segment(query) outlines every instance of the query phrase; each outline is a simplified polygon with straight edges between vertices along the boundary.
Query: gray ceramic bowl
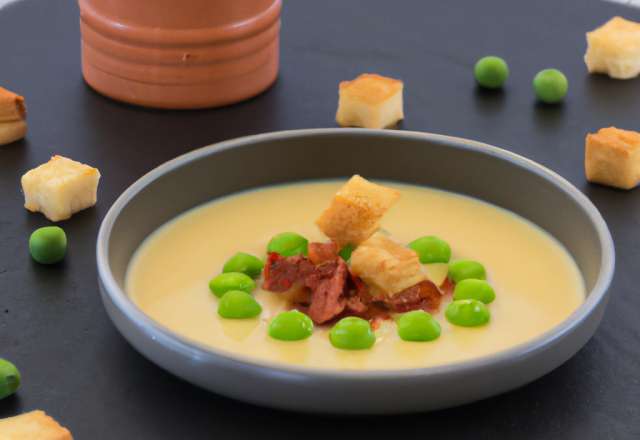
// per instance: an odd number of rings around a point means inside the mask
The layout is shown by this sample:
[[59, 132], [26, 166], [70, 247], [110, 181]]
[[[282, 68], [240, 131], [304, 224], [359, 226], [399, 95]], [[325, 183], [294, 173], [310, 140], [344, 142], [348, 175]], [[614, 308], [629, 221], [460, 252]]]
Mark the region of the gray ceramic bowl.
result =
[[[319, 129], [266, 134], [233, 140], [197, 150], [166, 163], [140, 179], [118, 199], [104, 219], [97, 242], [97, 257], [102, 297], [108, 314], [119, 331], [139, 352], [164, 369], [194, 384], [222, 395], [264, 406], [308, 412], [373, 414], [417, 412], [451, 407], [489, 397], [521, 386], [553, 370], [574, 355], [594, 333], [605, 310], [614, 269], [614, 247], [606, 224], [596, 209], [582, 193], [556, 174], [520, 156], [480, 143], [441, 136], [407, 132], [352, 129]], [[321, 178], [347, 178], [356, 173], [372, 178], [393, 180], [430, 186], [468, 195], [500, 206], [534, 222], [557, 238], [574, 257], [585, 279], [588, 297], [575, 313], [555, 328], [534, 339], [508, 350], [476, 360], [447, 366], [397, 371], [336, 371], [277, 364], [244, 357], [197, 343], [158, 324], [136, 307], [123, 292], [125, 271], [134, 252], [144, 239], [165, 222], [193, 207], [219, 197], [254, 187]]]

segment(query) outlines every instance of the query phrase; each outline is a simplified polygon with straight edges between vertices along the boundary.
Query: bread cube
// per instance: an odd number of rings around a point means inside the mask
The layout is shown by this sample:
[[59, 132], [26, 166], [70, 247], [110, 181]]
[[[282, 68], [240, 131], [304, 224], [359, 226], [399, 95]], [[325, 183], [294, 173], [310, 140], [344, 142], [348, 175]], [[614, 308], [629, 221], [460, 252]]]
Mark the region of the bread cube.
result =
[[591, 32], [586, 33], [588, 48], [584, 58], [589, 72], [604, 73], [615, 79], [627, 79], [636, 77], [640, 72], [640, 23], [629, 21], [619, 17], [614, 17], [601, 27]]
[[55, 222], [70, 218], [72, 214], [94, 205], [97, 200], [97, 188], [100, 174], [97, 169], [57, 155], [47, 163], [27, 172], [22, 178], [22, 185], [25, 198], [25, 207], [33, 212], [40, 211], [49, 219]]
[[28, 126], [26, 121], [22, 120], [0, 122], [0, 145], [7, 144], [23, 138], [26, 135]]
[[381, 219], [391, 206], [400, 199], [401, 195], [399, 191], [372, 183], [355, 174], [339, 191], [334, 197], [328, 209], [317, 219], [316, 223], [326, 236], [337, 243], [341, 248], [350, 245], [355, 246], [372, 235], [379, 229]]
[[384, 77], [374, 74], [364, 74], [354, 80], [342, 82], [339, 89], [339, 103], [336, 118], [337, 123], [342, 127], [352, 126], [377, 129], [395, 126], [399, 120], [403, 119], [403, 108], [402, 93], [403, 85], [402, 81]]
[[0, 87], [0, 122], [14, 121], [23, 120], [27, 113], [24, 98], [12, 92]]
[[361, 278], [366, 284], [375, 286], [385, 293], [391, 296], [426, 279], [426, 275], [423, 273], [417, 252], [400, 245], [389, 238], [381, 232], [377, 232], [370, 238], [362, 242], [352, 253], [350, 262], [351, 272]]
[[621, 130], [614, 127], [600, 129], [597, 134], [588, 134], [586, 139], [585, 162], [586, 176], [589, 181], [603, 184], [623, 189], [629, 189], [634, 187], [640, 179], [640, 134], [632, 131]]
[[27, 113], [26, 106], [22, 97], [5, 89], [0, 87], [0, 145], [13, 142], [24, 137], [27, 131], [27, 123], [23, 120]]
[[72, 440], [72, 436], [68, 430], [60, 426], [54, 419], [47, 415], [42, 411], [37, 410], [17, 416], [0, 419], [0, 439], [17, 440]]

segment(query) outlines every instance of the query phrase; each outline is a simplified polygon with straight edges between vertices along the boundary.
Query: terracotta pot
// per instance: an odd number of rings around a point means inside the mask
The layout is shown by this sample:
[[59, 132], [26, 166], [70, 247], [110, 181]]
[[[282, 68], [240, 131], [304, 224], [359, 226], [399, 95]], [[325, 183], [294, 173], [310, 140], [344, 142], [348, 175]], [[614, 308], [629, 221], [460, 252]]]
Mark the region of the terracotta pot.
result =
[[134, 104], [159, 108], [190, 109], [220, 106], [244, 100], [263, 92], [275, 81], [278, 71], [280, 14], [281, 0], [79, 0], [81, 18], [83, 75], [87, 83], [98, 92], [115, 99]]

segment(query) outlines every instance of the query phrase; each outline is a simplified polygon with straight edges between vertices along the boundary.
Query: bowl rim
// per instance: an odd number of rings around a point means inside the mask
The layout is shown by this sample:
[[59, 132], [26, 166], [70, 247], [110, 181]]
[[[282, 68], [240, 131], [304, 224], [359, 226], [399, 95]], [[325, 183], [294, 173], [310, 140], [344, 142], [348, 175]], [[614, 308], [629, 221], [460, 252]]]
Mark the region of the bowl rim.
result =
[[[354, 128], [321, 128], [282, 131], [241, 137], [217, 143], [194, 150], [170, 160], [150, 171], [135, 182], [118, 197], [104, 218], [99, 231], [96, 250], [99, 278], [106, 293], [114, 304], [128, 319], [153, 337], [155, 341], [174, 351], [195, 354], [200, 358], [205, 356], [212, 360], [231, 362], [246, 367], [256, 367], [274, 372], [313, 378], [327, 378], [365, 381], [410, 378], [420, 375], [433, 376], [469, 372], [525, 358], [573, 331], [595, 310], [607, 294], [613, 277], [615, 265], [615, 254], [613, 240], [605, 222], [598, 210], [585, 195], [560, 175], [531, 160], [509, 151], [483, 143], [467, 139], [437, 134], [407, 131], [378, 130]], [[596, 283], [584, 302], [566, 319], [541, 335], [510, 348], [487, 356], [457, 363], [428, 367], [406, 369], [356, 370], [327, 369], [268, 361], [223, 350], [194, 340], [180, 334], [155, 321], [135, 305], [118, 285], [110, 270], [108, 260], [109, 240], [115, 220], [129, 201], [155, 179], [177, 168], [208, 155], [244, 145], [289, 138], [337, 134], [398, 137], [433, 140], [445, 145], [452, 145], [500, 157], [538, 175], [563, 190], [583, 209], [596, 229], [603, 255]]]

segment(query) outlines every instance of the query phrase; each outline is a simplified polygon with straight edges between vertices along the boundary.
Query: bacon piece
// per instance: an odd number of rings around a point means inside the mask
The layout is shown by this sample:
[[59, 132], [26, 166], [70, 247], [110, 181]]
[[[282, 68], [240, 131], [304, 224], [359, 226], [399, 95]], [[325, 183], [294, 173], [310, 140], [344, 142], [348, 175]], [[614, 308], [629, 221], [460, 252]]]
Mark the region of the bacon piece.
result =
[[311, 299], [311, 291], [302, 284], [297, 283], [293, 283], [290, 288], [286, 290], [279, 293], [283, 299], [292, 303], [306, 304], [310, 303]]
[[361, 295], [355, 295], [347, 298], [345, 308], [354, 313], [359, 314], [366, 312], [368, 306], [365, 303]]
[[[308, 248], [309, 260], [301, 255], [284, 258], [276, 253], [269, 253], [265, 269], [265, 280], [262, 289], [281, 293], [285, 299], [298, 304], [295, 308], [304, 308], [304, 312], [315, 322], [319, 324], [349, 316], [357, 316], [369, 321], [373, 328], [377, 328], [383, 320], [391, 319], [390, 313], [402, 313], [420, 309], [430, 312], [437, 310], [442, 299], [442, 294], [434, 284], [427, 280], [418, 283], [393, 296], [379, 295], [372, 298], [368, 288], [361, 279], [350, 273], [348, 265], [339, 257], [336, 243], [330, 241], [326, 243], [310, 243]], [[455, 285], [448, 277], [440, 288], [445, 292], [453, 289]]]
[[304, 285], [307, 277], [315, 271], [315, 265], [301, 255], [287, 257], [283, 257], [277, 253], [270, 252], [265, 267], [265, 281], [261, 287], [265, 290], [279, 292], [287, 291], [295, 283]]
[[346, 281], [349, 274], [348, 265], [341, 259], [339, 258], [334, 261], [317, 266], [315, 272], [306, 279], [305, 286], [311, 289], [311, 301], [309, 309], [309, 316], [317, 323], [323, 323], [333, 318], [344, 310], [346, 302], [344, 292], [345, 294]]
[[[346, 301], [345, 297], [346, 283], [349, 273], [347, 264], [338, 256], [336, 243], [331, 242], [326, 243], [311, 243], [309, 247], [309, 255], [321, 264], [315, 265], [311, 259], [307, 259], [300, 255], [285, 258], [276, 253], [269, 253], [267, 262], [265, 266], [265, 281], [261, 287], [265, 290], [282, 293], [289, 300], [301, 303], [309, 303], [308, 315], [317, 323], [323, 323], [341, 313], [345, 307]], [[310, 296], [301, 294], [305, 292], [310, 292]], [[329, 263], [326, 258], [330, 258]]]
[[378, 295], [372, 298], [374, 302], [382, 303], [387, 306], [392, 312], [399, 313], [403, 313], [420, 309], [430, 313], [437, 310], [442, 299], [442, 295], [436, 286], [431, 282], [426, 280], [408, 288], [397, 294], [392, 296], [384, 295]]
[[455, 289], [456, 283], [453, 282], [450, 277], [447, 276], [439, 288], [443, 294], [449, 294], [453, 295]]
[[375, 315], [370, 319], [369, 320], [372, 330], [377, 330], [385, 320], [390, 320], [391, 318], [390, 316], [385, 314], [380, 313]]
[[373, 302], [371, 295], [367, 287], [360, 278], [351, 274], [347, 281], [347, 290], [349, 293], [346, 302], [345, 308], [342, 313], [335, 318], [336, 322], [344, 317], [357, 316], [370, 322], [373, 330], [376, 330], [384, 320], [390, 320], [392, 319], [388, 312], [388, 309]]
[[309, 243], [308, 248], [308, 255], [309, 259], [317, 266], [330, 262], [336, 261], [338, 258], [338, 244], [332, 241], [329, 241], [325, 243]]

